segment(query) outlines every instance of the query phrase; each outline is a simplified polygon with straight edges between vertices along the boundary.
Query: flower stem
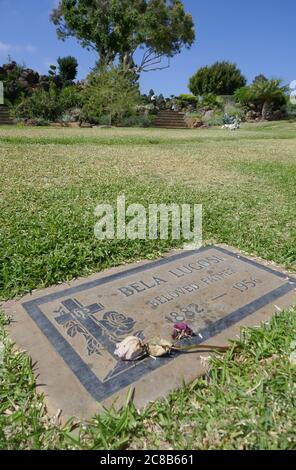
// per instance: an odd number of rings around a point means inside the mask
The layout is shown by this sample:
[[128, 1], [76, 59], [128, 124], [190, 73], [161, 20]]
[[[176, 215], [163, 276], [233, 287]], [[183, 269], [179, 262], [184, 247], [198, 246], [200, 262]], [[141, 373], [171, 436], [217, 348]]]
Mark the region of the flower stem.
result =
[[201, 345], [181, 346], [172, 345], [172, 350], [181, 351], [190, 351], [192, 352], [202, 350], [207, 350], [220, 351], [225, 352], [231, 348], [228, 346], [218, 346], [203, 344], [199, 344]]

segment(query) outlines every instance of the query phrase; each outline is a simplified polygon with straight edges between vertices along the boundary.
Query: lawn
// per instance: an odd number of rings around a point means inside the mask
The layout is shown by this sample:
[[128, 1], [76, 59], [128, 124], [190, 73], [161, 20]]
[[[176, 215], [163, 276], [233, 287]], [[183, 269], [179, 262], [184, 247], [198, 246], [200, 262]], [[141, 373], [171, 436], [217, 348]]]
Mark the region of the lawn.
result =
[[[1, 214], [0, 237], [0, 299], [5, 300], [47, 286], [140, 258], [155, 258], [177, 243], [170, 241], [125, 241], [99, 242], [94, 238], [95, 208], [101, 202], [116, 203], [117, 194], [125, 193], [128, 203], [178, 203], [203, 204], [204, 218], [204, 243], [227, 243], [247, 252], [278, 263], [292, 271], [296, 272], [296, 123], [280, 122], [265, 124], [246, 124], [240, 131], [232, 133], [218, 129], [201, 130], [91, 129], [0, 127], [0, 206]], [[139, 415], [131, 403], [119, 414], [112, 411], [93, 421], [87, 428], [81, 427], [79, 433], [69, 431], [70, 425], [61, 430], [45, 417], [43, 401], [37, 397], [29, 358], [12, 351], [10, 343], [5, 340], [4, 366], [1, 370], [0, 448], [32, 447], [120, 448], [126, 446], [133, 448], [295, 448], [295, 370], [290, 367], [288, 360], [290, 343], [296, 336], [295, 310], [283, 314], [264, 328], [245, 331], [238, 352], [214, 359], [209, 376], [172, 394], [166, 401], [153, 404]]]
[[93, 129], [89, 130], [41, 128], [0, 128], [0, 188], [1, 194], [0, 207], [2, 218], [0, 230], [1, 243], [0, 248], [1, 269], [0, 280], [0, 298], [5, 299], [28, 292], [32, 289], [50, 285], [140, 257], [153, 257], [164, 251], [172, 242], [119, 241], [104, 243], [96, 241], [93, 231], [95, 223], [94, 208], [101, 202], [116, 202], [117, 194], [125, 192], [128, 203], [178, 202], [204, 204], [204, 240], [227, 243], [293, 269], [296, 265], [296, 210], [295, 206], [296, 154], [296, 124], [281, 123], [265, 125], [247, 125], [236, 134], [219, 130], [186, 131], [121, 129]]

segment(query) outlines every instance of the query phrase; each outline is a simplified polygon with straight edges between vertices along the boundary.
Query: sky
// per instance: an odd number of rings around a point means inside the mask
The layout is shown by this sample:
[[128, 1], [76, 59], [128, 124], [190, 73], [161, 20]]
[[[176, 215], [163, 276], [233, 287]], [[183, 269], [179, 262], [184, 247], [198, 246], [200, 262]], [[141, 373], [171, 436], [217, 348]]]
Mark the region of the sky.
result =
[[[296, 0], [183, 0], [186, 10], [192, 14], [196, 29], [196, 41], [189, 51], [185, 49], [177, 56], [172, 59], [169, 69], [142, 74], [140, 82], [143, 94], [153, 88], [156, 93], [167, 96], [189, 92], [187, 87], [190, 76], [200, 67], [211, 64], [218, 60], [228, 60], [237, 64], [250, 83], [256, 75], [263, 73], [266, 76], [280, 78], [287, 84], [296, 79], [296, 29], [295, 25], [296, 11]], [[74, 55], [79, 61], [79, 79], [85, 78], [97, 59], [95, 53], [84, 50], [75, 39], [69, 39], [64, 42], [57, 39], [55, 28], [49, 21], [49, 15], [58, 0], [0, 0], [0, 64], [7, 62], [8, 56], [43, 74], [47, 74], [50, 64], [56, 64], [56, 60], [59, 56]]]

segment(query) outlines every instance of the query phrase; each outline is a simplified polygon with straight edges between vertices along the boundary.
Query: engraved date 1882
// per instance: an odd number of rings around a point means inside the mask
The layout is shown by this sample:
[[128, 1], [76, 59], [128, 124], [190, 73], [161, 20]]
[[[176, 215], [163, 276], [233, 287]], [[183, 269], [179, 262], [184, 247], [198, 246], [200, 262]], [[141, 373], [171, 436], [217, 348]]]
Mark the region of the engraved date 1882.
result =
[[174, 323], [188, 321], [192, 321], [196, 319], [196, 317], [204, 312], [204, 308], [197, 304], [189, 304], [188, 306], [180, 308], [175, 311], [170, 313], [166, 318], [168, 321]]

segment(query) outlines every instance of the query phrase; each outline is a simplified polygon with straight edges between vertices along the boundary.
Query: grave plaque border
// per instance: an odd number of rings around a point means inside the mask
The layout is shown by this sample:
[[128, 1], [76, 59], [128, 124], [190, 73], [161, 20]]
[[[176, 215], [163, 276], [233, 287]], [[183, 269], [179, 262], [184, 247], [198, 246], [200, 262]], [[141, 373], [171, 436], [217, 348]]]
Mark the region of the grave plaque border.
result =
[[33, 300], [22, 303], [22, 307], [36, 324], [51, 344], [93, 399], [100, 402], [140, 379], [144, 376], [175, 360], [181, 353], [173, 352], [170, 356], [156, 360], [148, 358], [136, 363], [128, 363], [124, 366], [129, 370], [103, 382], [95, 375], [89, 367], [49, 320], [39, 307], [66, 296], [70, 296], [89, 289], [107, 284], [116, 280], [125, 278], [138, 273], [145, 272], [180, 259], [185, 259], [190, 256], [214, 249], [248, 264], [286, 280], [284, 284], [238, 309], [201, 330], [198, 335], [186, 340], [186, 344], [195, 345], [201, 344], [252, 314], [263, 307], [290, 292], [296, 288], [296, 279], [279, 271], [221, 247], [213, 245], [192, 251], [186, 251], [152, 262], [101, 278], [81, 284], [75, 287], [70, 287], [58, 292], [46, 295]]

